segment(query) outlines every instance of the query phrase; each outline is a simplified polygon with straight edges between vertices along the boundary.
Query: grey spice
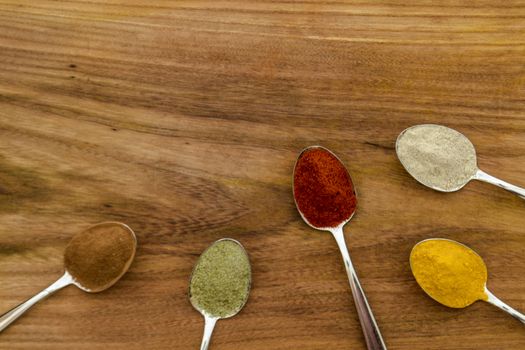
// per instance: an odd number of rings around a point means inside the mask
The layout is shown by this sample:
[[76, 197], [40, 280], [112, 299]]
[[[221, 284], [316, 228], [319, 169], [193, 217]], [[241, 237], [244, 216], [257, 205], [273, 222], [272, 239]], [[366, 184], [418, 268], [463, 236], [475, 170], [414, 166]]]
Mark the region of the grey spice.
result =
[[396, 144], [397, 155], [405, 169], [417, 180], [427, 186], [443, 191], [454, 191], [464, 186], [475, 174], [477, 170], [476, 154], [474, 147], [467, 137], [455, 130], [444, 126], [431, 124], [424, 124], [411, 127], [405, 130], [399, 137]]
[[249, 259], [244, 249], [238, 242], [228, 239], [224, 239], [216, 242], [207, 249], [200, 257], [194, 269], [190, 283], [190, 300], [193, 306], [200, 311], [205, 314], [212, 317], [221, 318], [231, 317], [240, 311], [246, 302], [249, 294], [251, 281], [251, 271]]

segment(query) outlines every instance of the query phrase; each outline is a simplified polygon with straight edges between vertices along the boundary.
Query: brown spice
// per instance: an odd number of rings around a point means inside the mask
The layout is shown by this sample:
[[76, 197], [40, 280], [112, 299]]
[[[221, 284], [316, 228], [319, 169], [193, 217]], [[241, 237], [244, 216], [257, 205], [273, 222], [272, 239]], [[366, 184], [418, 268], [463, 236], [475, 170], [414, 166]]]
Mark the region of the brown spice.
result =
[[66, 248], [64, 259], [65, 268], [79, 284], [91, 291], [100, 291], [107, 288], [117, 281], [128, 268], [134, 256], [136, 247], [136, 239], [130, 228], [123, 224], [117, 223], [103, 223], [91, 227], [84, 231], [75, 235]]
[[329, 228], [336, 227], [351, 217], [356, 207], [357, 199], [349, 173], [337, 157], [327, 150], [321, 147], [313, 147], [304, 151], [297, 161], [294, 172], [294, 197], [298, 208], [304, 217], [312, 226], [320, 228]]

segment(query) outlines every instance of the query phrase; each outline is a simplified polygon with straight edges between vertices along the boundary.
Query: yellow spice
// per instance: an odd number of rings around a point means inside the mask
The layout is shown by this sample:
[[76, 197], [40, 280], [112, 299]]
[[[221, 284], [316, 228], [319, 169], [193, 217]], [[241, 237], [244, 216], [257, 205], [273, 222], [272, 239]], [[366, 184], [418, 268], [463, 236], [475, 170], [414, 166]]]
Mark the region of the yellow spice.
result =
[[482, 258], [469, 248], [459, 243], [444, 239], [431, 239], [420, 242], [413, 248], [410, 258], [411, 269], [416, 280], [421, 287], [430, 297], [447, 306], [455, 308], [463, 308], [478, 300], [487, 300], [487, 295], [485, 291], [485, 286], [487, 278], [487, 270]]

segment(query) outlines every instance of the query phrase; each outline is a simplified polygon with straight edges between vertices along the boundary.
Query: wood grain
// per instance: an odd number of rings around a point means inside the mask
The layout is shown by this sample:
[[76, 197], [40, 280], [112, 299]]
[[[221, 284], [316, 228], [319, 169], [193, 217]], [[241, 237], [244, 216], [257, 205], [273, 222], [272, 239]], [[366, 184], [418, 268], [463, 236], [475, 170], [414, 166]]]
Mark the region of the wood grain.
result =
[[525, 312], [525, 201], [487, 184], [472, 183], [458, 193], [440, 194], [419, 186], [400, 166], [392, 147], [399, 132], [410, 125], [426, 122], [445, 124], [465, 133], [476, 145], [482, 170], [524, 187], [525, 148], [525, 1], [478, 1], [208, 1], [126, 0], [56, 1], [0, 0], [0, 310], [7, 310], [56, 280], [62, 271], [62, 252], [71, 235], [94, 223], [113, 219], [128, 223], [137, 233], [139, 244], [136, 260], [123, 280], [106, 292], [92, 296], [70, 287], [49, 298], [0, 335], [0, 349], [198, 349], [203, 321], [187, 300], [188, 277], [199, 254], [216, 239], [230, 237], [240, 240], [249, 252], [253, 266], [254, 285], [249, 303], [239, 316], [218, 323], [211, 349], [291, 350], [302, 349], [364, 349], [364, 342], [339, 254], [332, 238], [307, 227], [297, 214], [291, 194], [291, 175], [296, 156], [303, 147], [319, 143], [333, 150], [346, 162], [360, 194], [357, 214], [345, 230], [350, 252], [389, 349], [525, 349], [524, 326], [492, 306], [480, 302], [464, 310], [445, 309], [423, 294], [412, 277], [408, 265], [409, 250], [416, 242], [429, 237], [451, 238], [470, 245], [487, 261], [490, 290], [516, 308]]

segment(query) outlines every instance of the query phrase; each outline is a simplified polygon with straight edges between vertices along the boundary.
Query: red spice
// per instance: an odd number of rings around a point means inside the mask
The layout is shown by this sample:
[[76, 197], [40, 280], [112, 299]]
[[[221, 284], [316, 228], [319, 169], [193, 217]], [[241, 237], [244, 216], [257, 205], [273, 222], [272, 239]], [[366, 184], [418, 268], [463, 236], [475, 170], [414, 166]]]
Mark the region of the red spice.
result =
[[329, 151], [320, 147], [313, 147], [303, 152], [295, 165], [294, 176], [294, 195], [296, 204], [299, 210], [311, 225], [320, 228], [336, 227], [351, 217], [356, 207], [357, 200], [352, 181], [348, 172], [342, 163]]

